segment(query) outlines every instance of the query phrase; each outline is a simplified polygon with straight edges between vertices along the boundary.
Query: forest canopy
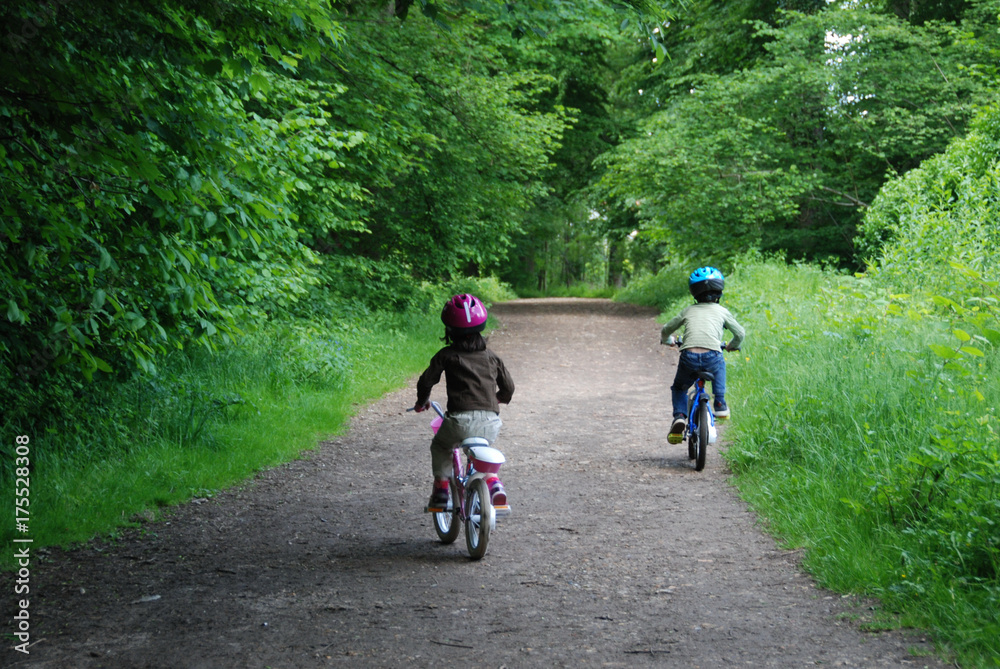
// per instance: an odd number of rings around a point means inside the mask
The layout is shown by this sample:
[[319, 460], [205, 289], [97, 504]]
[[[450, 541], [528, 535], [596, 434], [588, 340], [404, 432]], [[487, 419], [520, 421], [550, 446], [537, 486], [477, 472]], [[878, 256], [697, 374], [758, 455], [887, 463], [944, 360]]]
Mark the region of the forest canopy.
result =
[[995, 54], [995, 33], [984, 26], [972, 31], [945, 22], [914, 25], [893, 15], [860, 9], [839, 9], [813, 13], [777, 12], [774, 24], [754, 20], [753, 39], [762, 46], [752, 66], [721, 72], [715, 66], [696, 72], [685, 64], [663, 66], [681, 76], [647, 79], [643, 95], [657, 98], [636, 133], [600, 159], [607, 169], [598, 187], [609, 209], [632, 209], [649, 238], [665, 243], [680, 258], [705, 257], [706, 245], [710, 256], [721, 260], [745, 248], [786, 252], [791, 258], [828, 259], [845, 266], [858, 261], [853, 243], [859, 225], [886, 178], [911, 170], [961, 136], [978, 107], [993, 99], [993, 81], [982, 73]]
[[50, 374], [129, 376], [135, 369], [152, 375], [160, 356], [193, 344], [224, 345], [263, 322], [295, 314], [336, 313], [344, 303], [400, 311], [422, 300], [420, 286], [493, 275], [525, 293], [575, 285], [617, 286], [670, 265], [717, 263], [752, 249], [854, 269], [879, 253], [883, 236], [868, 225], [860, 247], [855, 236], [887, 180], [909, 172], [956, 141], [996, 89], [997, 0], [956, 3], [846, 3], [698, 0], [680, 5], [545, 2], [533, 5], [441, 3], [345, 4], [314, 0], [138, 3], [17, 0], [0, 9], [7, 31], [0, 54], [0, 236], [4, 318], [0, 320], [0, 356], [4, 385], [41, 383]]
[[555, 83], [542, 72], [512, 69], [467, 18], [454, 17], [445, 30], [428, 20], [400, 21], [378, 9], [332, 8], [317, 0], [294, 0], [276, 3], [97, 2], [5, 3], [2, 24], [22, 29], [7, 35], [0, 74], [1, 279], [5, 298], [0, 355], [7, 374], [25, 378], [68, 364], [87, 377], [134, 364], [151, 373], [157, 355], [192, 342], [226, 340], [248, 324], [292, 308], [315, 291], [389, 305], [405, 299], [413, 280], [441, 280], [503, 261], [527, 209], [545, 189], [544, 176], [571, 114], [560, 108], [537, 108], [536, 99]]

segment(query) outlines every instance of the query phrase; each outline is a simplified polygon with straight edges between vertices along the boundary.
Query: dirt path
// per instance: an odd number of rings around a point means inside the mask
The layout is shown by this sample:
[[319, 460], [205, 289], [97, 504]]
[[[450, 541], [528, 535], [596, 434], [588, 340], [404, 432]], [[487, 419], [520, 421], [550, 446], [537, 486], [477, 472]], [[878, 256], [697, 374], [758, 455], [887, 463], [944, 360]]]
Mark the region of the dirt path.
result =
[[796, 568], [797, 554], [779, 550], [729, 489], [723, 462], [711, 451], [705, 472], [692, 471], [684, 447], [667, 445], [669, 386], [676, 354], [658, 345], [658, 329], [651, 312], [598, 300], [523, 300], [494, 307], [503, 327], [491, 337], [491, 347], [503, 357], [518, 384], [498, 445], [508, 457], [503, 473], [515, 514], [498, 527], [482, 562], [469, 561], [463, 539], [448, 547], [437, 543], [428, 516], [420, 512], [430, 488], [427, 416], [403, 412], [415, 397], [411, 389], [389, 395], [361, 412], [349, 432], [302, 460], [263, 474], [253, 483], [181, 509], [169, 519], [114, 545], [53, 554], [33, 570], [33, 645], [30, 657], [4, 649], [2, 666], [148, 668], [253, 667], [540, 667], [544, 666], [799, 667], [816, 664], [849, 667], [943, 667], [909, 650], [929, 651], [921, 636], [863, 633], [837, 614], [851, 611], [851, 602], [818, 589]]

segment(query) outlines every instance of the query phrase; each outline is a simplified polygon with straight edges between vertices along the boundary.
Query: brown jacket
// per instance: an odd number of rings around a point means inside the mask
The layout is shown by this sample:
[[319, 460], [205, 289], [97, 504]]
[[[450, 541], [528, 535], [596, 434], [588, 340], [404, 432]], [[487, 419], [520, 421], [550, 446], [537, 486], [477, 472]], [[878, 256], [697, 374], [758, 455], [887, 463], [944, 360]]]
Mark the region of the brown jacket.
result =
[[499, 413], [499, 403], [509, 403], [514, 391], [514, 384], [501, 359], [489, 349], [472, 352], [462, 351], [449, 346], [438, 351], [431, 360], [429, 366], [419, 378], [417, 384], [417, 404], [423, 404], [429, 399], [432, 387], [440, 381], [441, 373], [445, 374], [448, 400], [447, 411], [453, 413], [462, 411], [485, 410]]

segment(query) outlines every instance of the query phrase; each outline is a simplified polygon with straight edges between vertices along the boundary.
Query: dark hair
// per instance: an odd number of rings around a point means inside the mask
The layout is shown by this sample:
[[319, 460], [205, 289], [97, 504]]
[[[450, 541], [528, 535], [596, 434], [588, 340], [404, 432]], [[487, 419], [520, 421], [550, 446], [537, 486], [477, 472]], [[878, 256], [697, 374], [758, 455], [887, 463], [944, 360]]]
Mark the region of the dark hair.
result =
[[459, 334], [455, 333], [452, 328], [446, 327], [445, 335], [443, 338], [446, 344], [461, 351], [468, 352], [475, 352], [487, 349], [487, 341], [482, 336], [480, 332], [463, 333]]
[[721, 292], [713, 292], [715, 291], [698, 294], [695, 299], [698, 303], [702, 303], [711, 302], [718, 303], [721, 298], [722, 294]]

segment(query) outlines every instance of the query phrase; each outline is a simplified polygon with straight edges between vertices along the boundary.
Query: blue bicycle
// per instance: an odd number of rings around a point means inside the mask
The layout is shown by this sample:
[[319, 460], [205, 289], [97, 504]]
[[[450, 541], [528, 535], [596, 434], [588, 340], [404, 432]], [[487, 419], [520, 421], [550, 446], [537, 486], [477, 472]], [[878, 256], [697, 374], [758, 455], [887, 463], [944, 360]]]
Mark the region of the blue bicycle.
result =
[[689, 392], [688, 417], [686, 435], [688, 442], [688, 454], [690, 459], [695, 461], [695, 470], [700, 471], [704, 469], [707, 453], [708, 444], [716, 442], [717, 432], [715, 426], [715, 419], [710, 395], [705, 391], [705, 381], [714, 381], [714, 376], [708, 372], [698, 372], [698, 378], [693, 386], [693, 392]]
[[[705, 465], [708, 445], [717, 441], [717, 430], [715, 424], [715, 416], [712, 407], [712, 398], [705, 389], [705, 382], [714, 382], [714, 375], [708, 372], [697, 372], [697, 379], [688, 393], [688, 418], [685, 432], [681, 440], [687, 439], [689, 459], [695, 460], [695, 471], [702, 471]], [[679, 337], [670, 343], [679, 347], [683, 342]], [[723, 352], [729, 350], [724, 343], [722, 347]]]

